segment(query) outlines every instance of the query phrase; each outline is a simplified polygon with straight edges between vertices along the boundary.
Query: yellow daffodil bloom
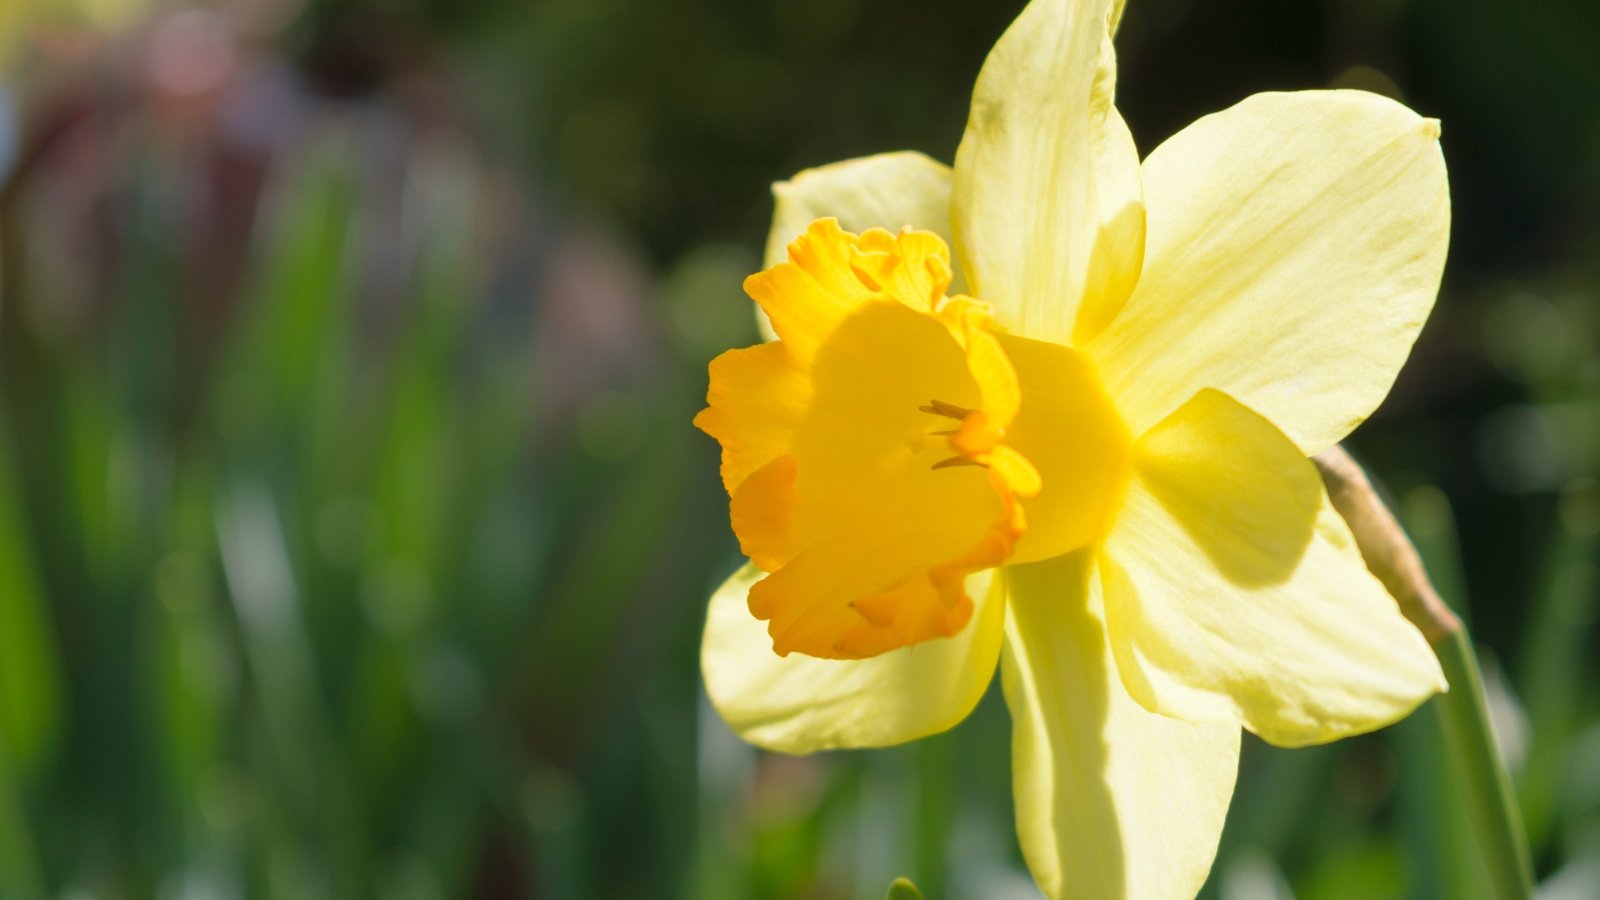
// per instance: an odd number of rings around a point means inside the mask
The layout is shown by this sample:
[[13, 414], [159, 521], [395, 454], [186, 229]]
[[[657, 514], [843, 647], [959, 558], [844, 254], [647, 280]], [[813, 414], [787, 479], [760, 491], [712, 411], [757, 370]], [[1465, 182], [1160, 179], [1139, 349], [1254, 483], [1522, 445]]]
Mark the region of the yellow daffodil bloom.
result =
[[751, 743], [786, 752], [895, 744], [952, 727], [974, 707], [999, 666], [1011, 714], [1017, 826], [1027, 864], [1050, 897], [1188, 897], [1205, 881], [1234, 784], [1242, 727], [1279, 746], [1318, 744], [1399, 720], [1446, 683], [1428, 645], [1367, 570], [1308, 457], [1340, 440], [1381, 403], [1433, 304], [1447, 248], [1449, 204], [1437, 124], [1377, 95], [1346, 91], [1261, 94], [1192, 124], [1141, 160], [1114, 104], [1113, 33], [1122, 8], [1114, 0], [1035, 0], [997, 43], [981, 72], [953, 170], [916, 153], [885, 154], [808, 171], [779, 186], [767, 269], [746, 281], [777, 339], [714, 360], [707, 408], [695, 422], [719, 441], [734, 530], [751, 562], [712, 597], [701, 659], [709, 695], [726, 722]]

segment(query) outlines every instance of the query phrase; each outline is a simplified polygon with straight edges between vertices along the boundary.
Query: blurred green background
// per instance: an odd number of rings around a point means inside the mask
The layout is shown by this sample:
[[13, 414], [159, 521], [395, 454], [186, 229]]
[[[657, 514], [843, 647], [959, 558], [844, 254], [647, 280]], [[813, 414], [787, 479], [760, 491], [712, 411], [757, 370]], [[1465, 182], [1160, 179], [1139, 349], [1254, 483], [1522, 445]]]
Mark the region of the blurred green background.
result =
[[[997, 690], [955, 731], [899, 749], [791, 759], [744, 747], [711, 713], [698, 683], [697, 644], [705, 597], [737, 563], [711, 441], [691, 428], [711, 355], [757, 338], [739, 281], [756, 267], [770, 209], [767, 184], [811, 164], [904, 147], [951, 159], [979, 62], [1021, 4], [839, 0], [215, 0], [6, 0], [0, 24], [0, 739], [0, 898], [877, 898], [902, 873], [933, 898], [1034, 897], [1010, 824], [1009, 723]], [[1600, 898], [1600, 85], [1600, 5], [1588, 0], [1133, 0], [1122, 30], [1120, 104], [1145, 152], [1189, 121], [1259, 90], [1352, 86], [1388, 93], [1441, 120], [1456, 210], [1451, 258], [1437, 309], [1392, 398], [1351, 445], [1386, 482], [1448, 597], [1471, 617], [1547, 900]], [[1279, 752], [1251, 739], [1208, 898], [1479, 898], [1483, 886], [1427, 709], [1387, 732], [1318, 749]]]

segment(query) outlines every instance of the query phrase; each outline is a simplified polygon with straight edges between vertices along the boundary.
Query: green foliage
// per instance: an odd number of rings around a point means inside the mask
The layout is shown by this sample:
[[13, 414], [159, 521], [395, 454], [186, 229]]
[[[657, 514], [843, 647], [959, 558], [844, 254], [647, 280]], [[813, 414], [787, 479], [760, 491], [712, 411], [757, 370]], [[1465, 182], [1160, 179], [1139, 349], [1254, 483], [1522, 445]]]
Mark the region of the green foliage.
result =
[[923, 896], [914, 883], [903, 877], [899, 877], [892, 882], [886, 896], [886, 900], [922, 900]]

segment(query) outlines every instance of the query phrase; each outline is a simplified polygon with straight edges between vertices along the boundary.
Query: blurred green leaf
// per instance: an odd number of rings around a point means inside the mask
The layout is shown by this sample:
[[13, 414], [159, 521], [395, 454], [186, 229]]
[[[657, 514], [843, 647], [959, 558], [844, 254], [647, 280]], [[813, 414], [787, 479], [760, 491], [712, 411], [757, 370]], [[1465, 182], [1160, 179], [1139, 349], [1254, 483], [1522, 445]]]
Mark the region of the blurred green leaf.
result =
[[45, 896], [42, 879], [38, 864], [37, 848], [33, 839], [22, 801], [22, 795], [14, 767], [8, 757], [6, 735], [0, 730], [0, 891], [8, 897], [31, 898]]
[[1522, 806], [1533, 848], [1542, 848], [1555, 838], [1562, 807], [1561, 793], [1565, 759], [1585, 721], [1595, 711], [1587, 701], [1595, 675], [1593, 649], [1600, 590], [1600, 534], [1576, 534], [1565, 528], [1556, 528], [1536, 589], [1522, 656], [1524, 663], [1521, 682], [1528, 709], [1530, 740], [1520, 782]]
[[886, 896], [886, 900], [922, 900], [922, 894], [915, 884], [905, 877], [898, 877], [891, 883]]
[[5, 744], [5, 758], [0, 764], [10, 767], [18, 779], [35, 772], [56, 741], [61, 693], [55, 637], [46, 614], [47, 607], [34, 566], [36, 550], [24, 525], [25, 519], [15, 487], [8, 442], [0, 433], [0, 743]]

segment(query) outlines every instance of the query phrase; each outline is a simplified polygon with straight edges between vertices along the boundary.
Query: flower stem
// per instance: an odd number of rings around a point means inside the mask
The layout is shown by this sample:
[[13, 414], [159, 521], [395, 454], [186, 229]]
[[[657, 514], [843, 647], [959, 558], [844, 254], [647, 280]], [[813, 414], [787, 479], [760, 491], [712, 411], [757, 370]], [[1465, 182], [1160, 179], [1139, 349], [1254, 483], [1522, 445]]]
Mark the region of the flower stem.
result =
[[1504, 900], [1525, 900], [1532, 897], [1531, 865], [1520, 815], [1492, 728], [1477, 659], [1464, 626], [1432, 643], [1450, 685], [1450, 691], [1432, 701], [1433, 711], [1454, 765], [1455, 781], [1462, 791], [1472, 827], [1497, 898]]
[[1451, 689], [1430, 703], [1451, 759], [1455, 786], [1461, 791], [1474, 835], [1497, 900], [1527, 900], [1532, 897], [1532, 867], [1520, 815], [1489, 716], [1480, 669], [1466, 627], [1441, 598], [1427, 574], [1417, 550], [1360, 466], [1341, 447], [1335, 446], [1313, 457], [1335, 508], [1348, 523], [1366, 565], [1395, 598], [1402, 613], [1420, 630], [1434, 649]]

